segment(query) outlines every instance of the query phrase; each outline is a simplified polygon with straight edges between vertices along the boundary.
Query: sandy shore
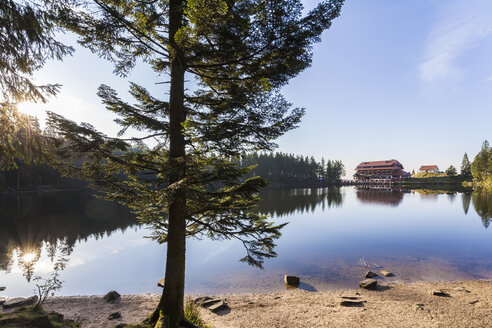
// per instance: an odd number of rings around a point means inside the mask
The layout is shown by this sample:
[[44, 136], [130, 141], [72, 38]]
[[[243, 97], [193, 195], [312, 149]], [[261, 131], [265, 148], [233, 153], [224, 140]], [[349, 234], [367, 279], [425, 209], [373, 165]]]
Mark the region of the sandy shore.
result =
[[[297, 289], [261, 294], [242, 294], [214, 295], [220, 298], [225, 299], [230, 307], [230, 312], [220, 315], [214, 314], [205, 309], [201, 310], [203, 318], [214, 328], [241, 328], [274, 327], [282, 328], [311, 327], [473, 327], [492, 327], [492, 281], [476, 280], [472, 281], [400, 283], [384, 283], [375, 291], [352, 289], [311, 292]], [[68, 318], [75, 319], [81, 322], [84, 328], [100, 328], [111, 327], [120, 323], [136, 323], [145, 318], [153, 309], [159, 299], [159, 295], [144, 294], [146, 295], [124, 295], [117, 303], [107, 303], [99, 296], [52, 297], [46, 303], [46, 308], [62, 313]], [[355, 297], [366, 302], [360, 307], [343, 307], [339, 304], [343, 296]], [[449, 297], [432, 296], [431, 292], [438, 289], [448, 292]], [[121, 313], [122, 318], [110, 321], [106, 317], [117, 310]]]

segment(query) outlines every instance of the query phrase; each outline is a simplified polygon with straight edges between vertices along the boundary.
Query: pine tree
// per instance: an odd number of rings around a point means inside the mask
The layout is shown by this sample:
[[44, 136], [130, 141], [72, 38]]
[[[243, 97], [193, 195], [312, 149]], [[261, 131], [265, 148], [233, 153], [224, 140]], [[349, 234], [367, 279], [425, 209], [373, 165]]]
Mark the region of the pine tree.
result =
[[457, 175], [457, 171], [456, 168], [452, 165], [450, 165], [450, 166], [445, 172], [447, 176], [455, 176]]
[[486, 182], [488, 177], [488, 163], [490, 147], [488, 142], [489, 141], [485, 140], [482, 145], [480, 152], [475, 156], [474, 160], [471, 165], [471, 172], [474, 179], [480, 183]]
[[[59, 1], [45, 0], [37, 2], [24, 1], [2, 0], [0, 6], [0, 92], [5, 102], [40, 101], [45, 102], [48, 96], [56, 94], [59, 90], [60, 84], [35, 85], [30, 78], [34, 72], [44, 65], [48, 59], [60, 59], [73, 52], [73, 48], [67, 46], [58, 41], [54, 34], [61, 29], [55, 23]], [[70, 0], [64, 2], [66, 6], [70, 4]]]
[[462, 163], [461, 166], [461, 174], [464, 178], [468, 178], [472, 176], [471, 171], [471, 164], [468, 158], [468, 156], [466, 152], [463, 157]]
[[[79, 125], [51, 112], [48, 123], [66, 142], [56, 145], [66, 173], [85, 177], [95, 186], [103, 190], [107, 199], [115, 200], [131, 208], [141, 220], [153, 226], [155, 239], [167, 243], [165, 286], [158, 307], [146, 322], [152, 325], [170, 327], [191, 326], [184, 318], [183, 308], [186, 236], [207, 236], [214, 239], [236, 238], [242, 241], [247, 254], [241, 261], [260, 267], [264, 258], [276, 256], [274, 240], [279, 238], [282, 225], [273, 225], [265, 216], [249, 211], [258, 201], [257, 193], [266, 183], [259, 177], [240, 180], [249, 169], [238, 167], [236, 159], [248, 151], [273, 149], [275, 138], [296, 127], [305, 110], [292, 108], [279, 92], [280, 88], [310, 65], [312, 44], [319, 41], [321, 34], [340, 13], [342, 0], [323, 1], [303, 17], [301, 0], [253, 0], [235, 1], [213, 0], [177, 0], [137, 1], [87, 0], [87, 6], [80, 11], [66, 10], [61, 18], [66, 27], [80, 35], [80, 43], [103, 57], [114, 61], [116, 74], [126, 75], [139, 59], [149, 63], [158, 76], [168, 75], [169, 95], [165, 101], [152, 95], [142, 86], [131, 84], [130, 92], [137, 102], [136, 106], [124, 102], [111, 87], [102, 85], [98, 93], [108, 109], [120, 116], [118, 122], [122, 127], [122, 135], [129, 127], [148, 132], [144, 138], [109, 138], [87, 124]], [[196, 77], [196, 90], [192, 93], [185, 90], [185, 74]], [[142, 142], [149, 139], [157, 140], [157, 146], [149, 147]], [[84, 162], [82, 166], [66, 166], [78, 160]]]
[[489, 150], [488, 159], [488, 180], [487, 182], [489, 186], [492, 186], [492, 146]]

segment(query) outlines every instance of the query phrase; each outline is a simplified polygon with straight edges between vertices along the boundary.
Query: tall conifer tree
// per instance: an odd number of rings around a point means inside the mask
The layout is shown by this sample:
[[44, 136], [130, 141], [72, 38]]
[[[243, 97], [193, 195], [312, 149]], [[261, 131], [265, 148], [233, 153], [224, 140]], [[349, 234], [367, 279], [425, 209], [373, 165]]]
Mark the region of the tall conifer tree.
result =
[[471, 171], [471, 164], [468, 157], [467, 153], [465, 153], [463, 157], [462, 163], [461, 166], [461, 174], [464, 178], [468, 178], [472, 176]]
[[[205, 236], [215, 239], [237, 238], [243, 242], [247, 254], [241, 261], [261, 267], [264, 258], [275, 256], [274, 242], [280, 235], [280, 226], [273, 225], [266, 217], [250, 211], [258, 200], [257, 191], [266, 184], [260, 177], [240, 180], [249, 168], [239, 168], [235, 159], [246, 152], [254, 150], [271, 150], [275, 145], [272, 140], [297, 126], [305, 110], [298, 108], [293, 109], [278, 90], [311, 64], [312, 44], [319, 41], [322, 33], [339, 14], [343, 0], [323, 1], [303, 17], [301, 0], [139, 0], [87, 0], [85, 8], [79, 11], [67, 10], [61, 17], [64, 25], [80, 35], [80, 43], [100, 55], [114, 61], [116, 74], [127, 75], [139, 59], [149, 64], [159, 76], [168, 76], [169, 89], [156, 96], [138, 84], [131, 84], [130, 92], [138, 104], [133, 105], [123, 101], [111, 87], [103, 85], [99, 87], [99, 94], [107, 108], [119, 115], [118, 123], [122, 126], [122, 135], [129, 127], [147, 132], [145, 138], [109, 138], [87, 124], [79, 125], [53, 113], [49, 116], [49, 125], [67, 141], [58, 147], [58, 153], [66, 163], [84, 162], [83, 166], [64, 166], [66, 173], [84, 177], [103, 190], [107, 199], [115, 200], [132, 208], [142, 221], [154, 226], [154, 236], [158, 241], [167, 243], [165, 285], [159, 306], [146, 322], [154, 326], [177, 327], [190, 325], [184, 318], [183, 303], [184, 291], [186, 236]], [[195, 77], [196, 87], [192, 93], [185, 88], [185, 77]], [[151, 138], [156, 144], [150, 147], [142, 142]]]
[[490, 148], [489, 141], [485, 140], [482, 145], [480, 152], [475, 156], [474, 160], [471, 165], [471, 171], [474, 179], [479, 182], [486, 182], [489, 174], [488, 163]]

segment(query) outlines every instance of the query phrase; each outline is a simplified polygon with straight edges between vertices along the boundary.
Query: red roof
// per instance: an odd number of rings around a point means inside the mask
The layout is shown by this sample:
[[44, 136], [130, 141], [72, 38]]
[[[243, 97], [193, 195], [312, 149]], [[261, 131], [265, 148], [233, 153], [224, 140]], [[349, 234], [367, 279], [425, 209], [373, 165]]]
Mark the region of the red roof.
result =
[[390, 168], [394, 166], [399, 166], [397, 167], [403, 168], [402, 164], [397, 161], [398, 160], [392, 159], [390, 160], [375, 161], [365, 162], [361, 162], [356, 168], [356, 170], [365, 169], [373, 169]]
[[438, 170], [438, 169], [437, 165], [425, 165], [421, 166], [419, 170], [423, 171], [434, 170]]

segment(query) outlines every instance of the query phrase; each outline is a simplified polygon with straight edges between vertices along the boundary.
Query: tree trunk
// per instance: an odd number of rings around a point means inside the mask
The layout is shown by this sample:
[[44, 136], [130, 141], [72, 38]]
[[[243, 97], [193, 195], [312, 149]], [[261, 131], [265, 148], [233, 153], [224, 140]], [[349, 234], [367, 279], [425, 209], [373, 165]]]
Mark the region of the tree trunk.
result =
[[[181, 188], [177, 188], [170, 198], [168, 209], [168, 229], [165, 283], [162, 296], [157, 309], [149, 320], [157, 327], [175, 328], [188, 325], [184, 318], [185, 257], [186, 249], [186, 191]], [[184, 82], [185, 66], [183, 53], [174, 40], [175, 34], [182, 26], [184, 1], [180, 0], [170, 0], [169, 5], [169, 33], [171, 49], [170, 70], [170, 96], [169, 100], [170, 118], [170, 131], [169, 140], [171, 161], [173, 165], [173, 169], [169, 176], [170, 185], [184, 179], [186, 169], [185, 154], [185, 142], [182, 124], [186, 118], [184, 103]]]

